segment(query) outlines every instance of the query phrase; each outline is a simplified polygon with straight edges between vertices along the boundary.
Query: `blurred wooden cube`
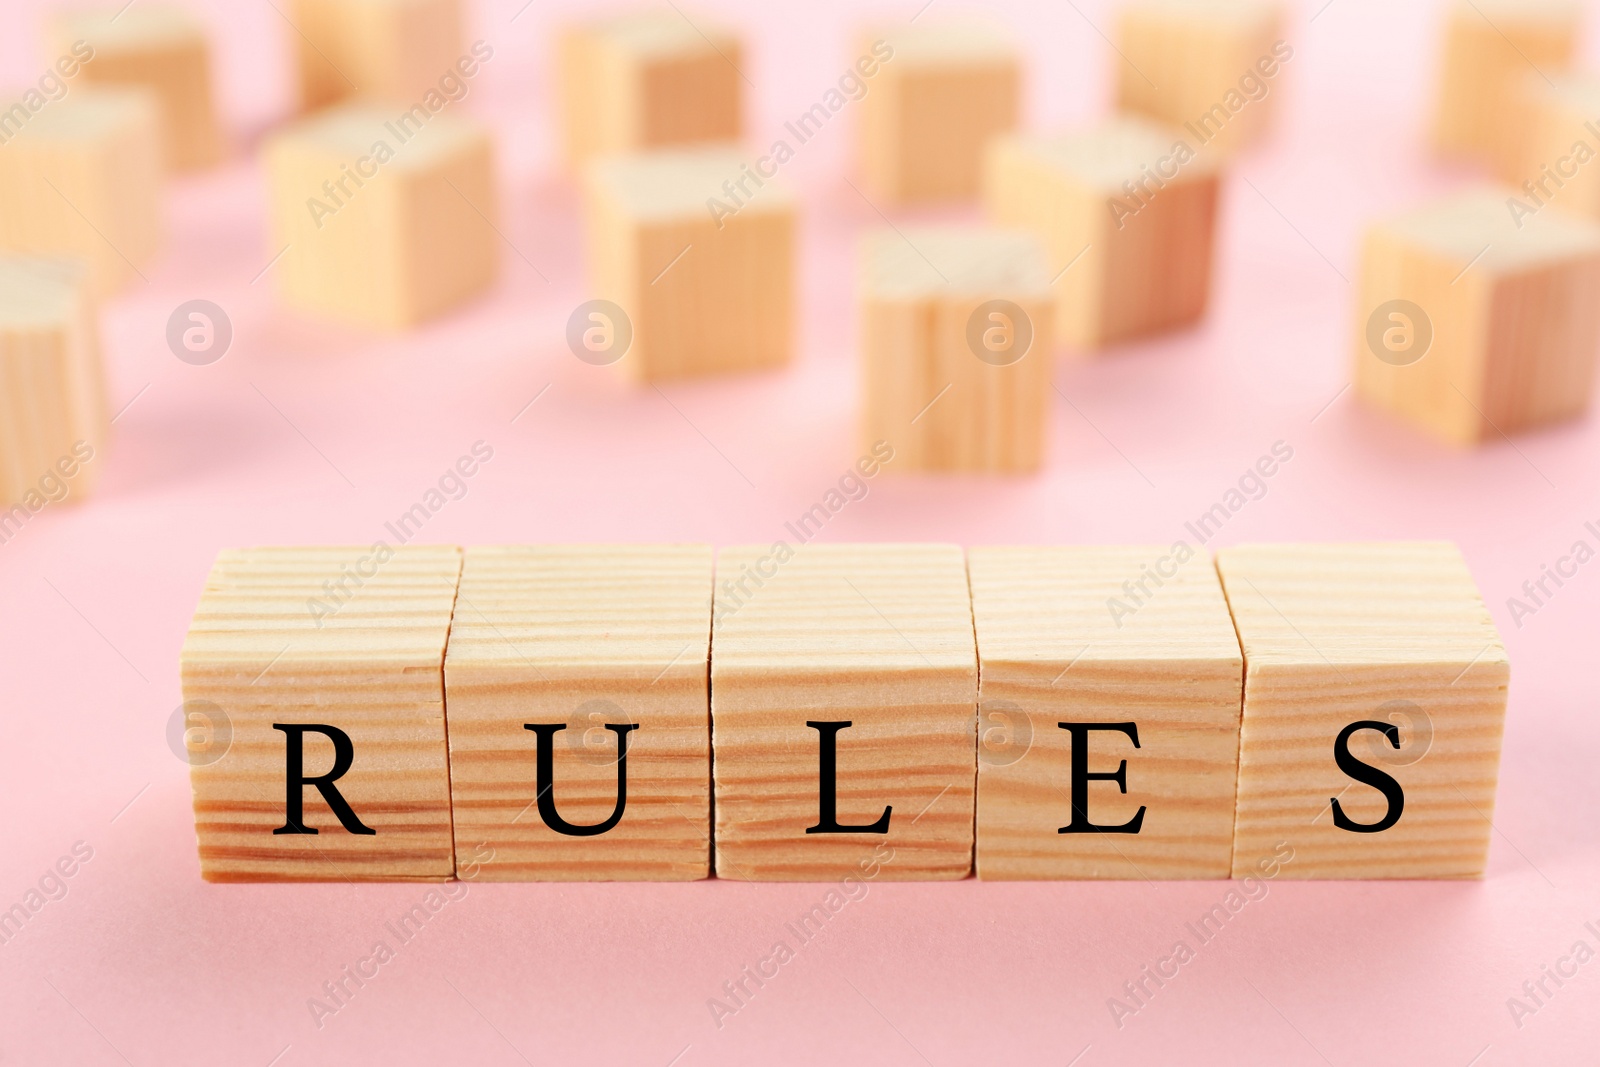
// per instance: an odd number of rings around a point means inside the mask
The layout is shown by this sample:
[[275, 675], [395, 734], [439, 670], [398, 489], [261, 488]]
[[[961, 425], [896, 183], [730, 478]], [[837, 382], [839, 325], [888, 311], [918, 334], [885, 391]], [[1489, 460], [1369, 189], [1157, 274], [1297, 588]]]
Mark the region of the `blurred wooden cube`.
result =
[[90, 289], [96, 297], [113, 292], [141, 274], [160, 246], [162, 173], [160, 125], [155, 97], [144, 89], [84, 87], [34, 108], [26, 98], [0, 105], [0, 249], [34, 256], [82, 259], [87, 264]]
[[[717, 877], [761, 881], [960, 879], [970, 873], [972, 853], [977, 665], [964, 560], [959, 546], [928, 544], [800, 544], [725, 548], [718, 556], [712, 663], [716, 868]], [[831, 754], [835, 790], [823, 790], [823, 769]]]
[[586, 242], [590, 277], [595, 296], [618, 305], [631, 323], [631, 345], [614, 356], [630, 376], [641, 381], [772, 368], [789, 362], [792, 351], [797, 200], [784, 185], [759, 175], [739, 150], [721, 147], [673, 150], [595, 160], [585, 177]]
[[577, 167], [596, 156], [626, 154], [667, 147], [737, 140], [741, 135], [741, 44], [736, 34], [696, 15], [693, 20], [677, 11], [660, 10], [611, 16], [568, 27], [561, 35], [557, 59], [564, 154], [569, 165]]
[[100, 464], [95, 463], [108, 431], [104, 381], [95, 313], [81, 263], [0, 256], [0, 544], [13, 538], [28, 519], [49, 504], [86, 494], [96, 482]]
[[[212, 568], [181, 653], [182, 681], [201, 873], [208, 881], [445, 880], [455, 872], [444, 700], [443, 663], [460, 568], [459, 548], [387, 545], [224, 550]], [[307, 780], [338, 774], [327, 786], [291, 784], [289, 767], [297, 736], [303, 756], [300, 773]], [[299, 825], [316, 833], [290, 832], [293, 796], [301, 802]]]
[[[445, 668], [455, 840], [460, 862], [482, 855], [473, 876], [488, 880], [681, 880], [710, 875], [710, 750], [709, 679], [712, 555], [709, 545], [545, 546], [467, 549]], [[561, 833], [542, 817], [546, 804], [553, 804], [557, 819], [578, 830], [613, 825], [599, 834]], [[550, 780], [541, 783], [535, 765], [539, 744], [551, 745]], [[558, 726], [547, 738], [524, 727], [529, 723]]]
[[408, 105], [421, 102], [430, 91], [438, 93], [441, 80], [456, 75], [468, 76], [460, 65], [492, 57], [492, 49], [475, 47], [469, 56], [464, 50], [460, 0], [293, 0], [289, 16], [295, 30], [291, 42], [296, 51], [301, 108], [310, 111], [355, 96]]
[[1360, 396], [1449, 442], [1471, 444], [1578, 416], [1587, 409], [1600, 339], [1600, 225], [1549, 207], [1514, 217], [1512, 191], [1492, 188], [1458, 194], [1373, 226], [1365, 238], [1357, 313], [1353, 377]]
[[1296, 878], [1452, 878], [1482, 876], [1490, 842], [1509, 674], [1507, 654], [1458, 549], [1447, 543], [1348, 545], [1256, 545], [1220, 550], [1217, 562], [1243, 649], [1246, 665], [1233, 865], [1234, 878], [1259, 872], [1276, 860], [1283, 875]]
[[1023, 136], [999, 139], [988, 150], [985, 171], [985, 203], [991, 221], [1036, 231], [1045, 241], [1057, 304], [1056, 334], [1077, 348], [1094, 348], [1191, 324], [1203, 316], [1209, 299], [1220, 178], [1211, 156], [1198, 154], [1175, 132], [1140, 119], [1117, 118], [1091, 130], [1050, 138]]
[[224, 147], [213, 102], [209, 43], [204, 25], [184, 8], [143, 4], [56, 14], [49, 23], [48, 42], [55, 55], [72, 55], [80, 43], [92, 51], [92, 58], [82, 64], [79, 76], [90, 83], [142, 86], [154, 94], [160, 107], [165, 161], [170, 170], [190, 170], [208, 167], [220, 160]]
[[1281, 39], [1286, 10], [1278, 0], [1133, 0], [1121, 8], [1118, 29], [1119, 58], [1115, 58], [1117, 106], [1184, 131], [1194, 148], [1205, 146], [1225, 158], [1257, 140], [1271, 127], [1277, 108], [1278, 82], [1284, 64], [1293, 59], [1293, 48]]
[[1600, 166], [1593, 165], [1600, 159], [1600, 76], [1593, 74], [1553, 74], [1547, 79], [1531, 71], [1518, 81], [1519, 135], [1513, 145], [1512, 167], [1501, 171], [1523, 206], [1518, 211], [1540, 209], [1549, 203], [1591, 219], [1600, 220]]
[[863, 241], [859, 287], [862, 384], [861, 436], [866, 450], [876, 441], [889, 441], [895, 450], [897, 470], [1018, 472], [1038, 469], [1043, 457], [1050, 395], [1052, 305], [1043, 247], [1032, 234], [979, 227], [943, 227], [880, 231]]
[[1516, 86], [1528, 72], [1549, 78], [1569, 65], [1580, 33], [1581, 7], [1572, 0], [1455, 0], [1447, 13], [1432, 129], [1433, 145], [1441, 154], [1504, 166], [1519, 156], [1524, 118]]
[[888, 27], [863, 35], [859, 55], [876, 59], [881, 63], [859, 105], [860, 169], [867, 193], [880, 202], [893, 205], [975, 198], [980, 190], [983, 150], [992, 137], [1016, 128], [1019, 120], [1022, 75], [1020, 54], [1011, 40], [985, 22], [956, 22]]
[[264, 150], [271, 200], [274, 249], [287, 249], [271, 271], [285, 300], [297, 309], [375, 327], [402, 329], [450, 310], [490, 287], [497, 273], [498, 255], [491, 138], [486, 128], [448, 113], [419, 118], [414, 111], [399, 115], [382, 105], [355, 102], [322, 112], [274, 135]]
[[1209, 556], [1182, 543], [1169, 547], [1003, 547], [970, 549], [969, 564], [980, 669], [976, 843], [976, 874], [984, 879], [1227, 879], [1231, 866], [1244, 663], [1226, 600]]

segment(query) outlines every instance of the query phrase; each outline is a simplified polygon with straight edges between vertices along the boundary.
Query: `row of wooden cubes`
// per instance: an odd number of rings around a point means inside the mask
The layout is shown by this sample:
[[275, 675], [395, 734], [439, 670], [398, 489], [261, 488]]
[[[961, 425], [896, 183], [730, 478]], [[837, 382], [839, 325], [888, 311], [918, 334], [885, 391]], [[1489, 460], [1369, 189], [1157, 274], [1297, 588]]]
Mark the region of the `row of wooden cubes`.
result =
[[851, 876], [916, 879], [1011, 879], [1244, 877], [1267, 870], [1315, 878], [1476, 877], [1486, 865], [1508, 681], [1507, 655], [1458, 550], [1438, 543], [1247, 546], [1210, 555], [1191, 546], [961, 548], [934, 544], [825, 545], [779, 542], [766, 547], [598, 546], [283, 548], [222, 552], [209, 577], [181, 656], [201, 871], [208, 880], [435, 879], [567, 880], [670, 879], [828, 880]]

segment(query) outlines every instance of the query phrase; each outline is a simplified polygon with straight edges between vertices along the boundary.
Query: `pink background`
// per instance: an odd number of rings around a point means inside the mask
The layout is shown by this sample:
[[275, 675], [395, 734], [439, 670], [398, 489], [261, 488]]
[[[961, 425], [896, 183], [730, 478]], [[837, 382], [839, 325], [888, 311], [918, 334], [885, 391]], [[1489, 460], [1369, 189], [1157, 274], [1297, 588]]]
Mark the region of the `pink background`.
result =
[[[1600, 1035], [1600, 961], [1592, 962], [1518, 1028], [1505, 1001], [1600, 922], [1595, 629], [1600, 563], [1586, 569], [1519, 629], [1505, 601], [1600, 518], [1600, 422], [1593, 420], [1464, 453], [1444, 449], [1354, 403], [1345, 385], [1358, 235], [1365, 220], [1472, 178], [1434, 165], [1419, 148], [1436, 56], [1437, 5], [1350, 0], [1302, 4], [1287, 35], [1297, 53], [1275, 87], [1285, 111], [1276, 140], [1243, 161], [1227, 187], [1214, 309], [1201, 329], [1058, 369], [1046, 473], [1014, 480], [883, 477], [827, 527], [825, 538], [1024, 542], [1169, 542], [1279, 439], [1295, 456], [1217, 541], [1445, 537], [1461, 543], [1507, 640], [1515, 673], [1488, 877], [1477, 884], [1274, 883], [1120, 1030], [1105, 1003], [1225, 894], [1226, 883], [874, 884], [719, 1030], [705, 1004], [823, 895], [812, 885], [472, 885], [319, 1030], [306, 1003], [426, 892], [412, 885], [207, 886], [198, 879], [186, 770], [163, 734], [179, 698], [176, 658], [206, 570], [220, 546], [371, 541], [480, 438], [496, 455], [424, 531], [434, 541], [632, 540], [771, 541], [855, 459], [851, 247], [877, 215], [846, 183], [853, 117], [840, 117], [786, 169], [805, 197], [800, 356], [784, 374], [638, 390], [571, 357], [561, 335], [584, 291], [573, 190], [554, 168], [547, 92], [550, 0], [476, 0], [469, 33], [496, 49], [464, 106], [496, 126], [506, 248], [497, 289], [462, 312], [405, 337], [368, 336], [307, 321], [279, 309], [261, 270], [273, 256], [251, 144], [288, 106], [289, 33], [280, 0], [214, 0], [219, 91], [239, 148], [229, 166], [170, 186], [168, 249], [103, 315], [115, 424], [99, 494], [81, 505], [51, 506], [0, 551], [5, 710], [0, 717], [0, 909], [12, 905], [79, 840], [94, 856], [0, 953], [0, 1063], [258, 1064], [599, 1062], [644, 1064], [922, 1062], [1593, 1063]], [[751, 126], [760, 145], [820, 96], [850, 62], [856, 4], [807, 2], [721, 7], [747, 33]], [[1051, 128], [1100, 114], [1113, 68], [1110, 3], [999, 5], [1032, 53], [1029, 124]], [[163, 341], [168, 314], [192, 297], [223, 305], [237, 332], [226, 358], [206, 368], [179, 363]], [[0, 83], [32, 82], [49, 60], [35, 40], [42, 0], [7, 0]]]

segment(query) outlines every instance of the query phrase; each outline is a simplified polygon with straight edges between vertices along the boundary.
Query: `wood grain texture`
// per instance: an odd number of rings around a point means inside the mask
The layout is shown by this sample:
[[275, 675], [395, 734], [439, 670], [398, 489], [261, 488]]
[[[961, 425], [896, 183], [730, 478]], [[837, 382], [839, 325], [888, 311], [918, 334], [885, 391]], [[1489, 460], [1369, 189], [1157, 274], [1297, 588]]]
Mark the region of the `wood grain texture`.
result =
[[407, 106], [420, 102], [431, 89], [437, 93], [440, 79], [450, 73], [464, 54], [461, 1], [455, 0], [292, 0], [286, 17], [291, 17], [301, 108], [309, 112], [356, 96]]
[[172, 170], [192, 170], [210, 167], [220, 160], [224, 146], [213, 100], [209, 43], [203, 23], [183, 8], [144, 3], [125, 7], [119, 4], [96, 10], [56, 12], [47, 25], [47, 47], [57, 56], [72, 55], [80, 42], [93, 50], [93, 58], [82, 65], [78, 76], [90, 83], [139, 86], [151, 90], [159, 104], [165, 163]]
[[[1120, 6], [1116, 43], [1124, 61], [1115, 65], [1117, 107], [1188, 132], [1194, 143], [1227, 158], [1262, 137], [1275, 119], [1277, 65], [1284, 57], [1273, 50], [1281, 38], [1286, 7], [1276, 0], [1133, 0]], [[1266, 84], [1268, 91], [1260, 96], [1246, 95], [1253, 84]]]
[[[970, 549], [969, 567], [980, 667], [976, 872], [981, 879], [1226, 878], [1230, 872], [1244, 662], [1222, 590], [1208, 555], [1168, 547], [1003, 547]], [[1110, 780], [1089, 782], [1087, 818], [1099, 825], [1123, 825], [1145, 808], [1138, 834], [1058, 833], [1072, 821], [1072, 737], [1059, 723], [1135, 723], [1139, 746], [1121, 732], [1089, 732], [1089, 771], [1113, 774], [1125, 759], [1126, 793]]]
[[[1600, 341], [1600, 224], [1552, 209], [1516, 220], [1506, 208], [1510, 190], [1484, 188], [1453, 195], [1373, 226], [1365, 241], [1354, 334], [1353, 376], [1359, 396], [1445, 441], [1466, 445], [1576, 417], [1587, 409]], [[1419, 359], [1416, 348], [1431, 332], [1431, 343]], [[1422, 312], [1392, 306], [1395, 300], [1408, 301]]]
[[271, 272], [282, 299], [298, 310], [370, 327], [403, 330], [451, 309], [486, 290], [497, 276], [500, 238], [495, 231], [496, 206], [491, 139], [485, 127], [457, 115], [404, 112], [395, 107], [357, 102], [334, 107], [275, 133], [264, 149], [275, 246], [286, 250]]
[[[775, 368], [789, 362], [793, 351], [797, 200], [779, 180], [751, 178], [750, 160], [738, 150], [723, 146], [660, 151], [598, 160], [585, 171], [585, 219], [589, 272], [594, 296], [618, 304], [631, 321], [632, 341], [617, 365], [633, 380], [644, 381]], [[729, 195], [730, 183], [741, 184], [747, 195]]]
[[712, 19], [665, 9], [613, 15], [566, 27], [560, 38], [556, 57], [564, 155], [574, 169], [598, 156], [634, 153], [651, 149], [734, 141], [741, 136], [742, 49], [738, 36]]
[[1052, 349], [1052, 307], [1042, 245], [1032, 234], [970, 225], [883, 230], [862, 241], [859, 283], [862, 385], [861, 436], [863, 452], [880, 440], [893, 443], [897, 470], [1018, 472], [1038, 469], [1044, 455]]
[[[958, 546], [926, 544], [804, 545], [786, 552], [754, 546], [720, 550], [711, 666], [717, 876], [760, 881], [829, 880], [860, 873], [882, 845], [890, 851], [876, 877], [899, 880], [964, 878], [972, 856], [977, 666], [964, 561]], [[837, 813], [841, 824], [871, 824], [891, 805], [887, 834], [806, 834], [819, 820], [819, 734], [807, 721], [851, 721], [837, 736]]]
[[87, 263], [90, 290], [98, 299], [138, 279], [159, 248], [163, 232], [161, 198], [163, 169], [159, 111], [155, 96], [146, 89], [81, 86], [60, 99], [31, 112], [25, 102], [0, 98], [0, 204], [0, 249], [30, 256], [79, 259]]
[[1516, 86], [1531, 69], [1548, 78], [1568, 68], [1574, 54], [1581, 27], [1582, 6], [1572, 0], [1455, 0], [1446, 13], [1431, 133], [1434, 149], [1444, 155], [1500, 165], [1515, 159], [1524, 120]]
[[1122, 117], [1083, 131], [1052, 137], [1023, 136], [1000, 138], [990, 144], [985, 166], [985, 203], [989, 217], [998, 224], [1033, 230], [1045, 243], [1056, 304], [1056, 334], [1076, 348], [1089, 349], [1190, 324], [1202, 317], [1208, 304], [1215, 237], [1219, 176], [1212, 156], [1189, 156], [1179, 133], [1143, 119]]
[[[403, 545], [387, 557], [370, 547], [225, 549], [214, 564], [184, 645], [181, 662], [183, 691], [191, 722], [211, 727], [208, 733], [191, 731], [189, 747], [201, 873], [209, 881], [441, 880], [454, 873], [442, 666], [460, 569], [460, 549]], [[272, 723], [326, 723], [349, 734], [355, 759], [336, 787], [373, 836], [346, 833], [315, 787], [304, 788], [305, 825], [319, 830], [316, 836], [272, 833], [285, 823], [285, 736]], [[305, 773], [322, 774], [333, 765], [333, 745], [320, 735], [305, 735]]]
[[[458, 858], [478, 857], [476, 878], [488, 880], [678, 880], [704, 878], [710, 874], [710, 750], [709, 677], [712, 553], [710, 546], [549, 545], [467, 549], [445, 668], [452, 790]], [[552, 794], [559, 816], [578, 827], [603, 823], [615, 809], [618, 779], [616, 735], [606, 723], [637, 724], [628, 734], [626, 804], [621, 822], [600, 836], [560, 835], [542, 821], [536, 805], [535, 735], [524, 723], [566, 723], [555, 736]]]
[[96, 482], [101, 463], [95, 461], [105, 442], [108, 425], [98, 327], [84, 266], [77, 262], [0, 256], [0, 544], [11, 539], [32, 514], [53, 503], [87, 494]]
[[[1442, 878], [1482, 876], [1489, 846], [1509, 676], [1506, 651], [1457, 548], [1444, 543], [1345, 545], [1256, 545], [1221, 550], [1217, 562], [1246, 659], [1234, 858], [1234, 873], [1249, 872], [1286, 842], [1294, 854], [1282, 873], [1295, 878]], [[1338, 797], [1350, 821], [1374, 824], [1388, 807], [1380, 792], [1347, 776], [1335, 764], [1333, 743], [1343, 728], [1356, 721], [1391, 722], [1398, 728], [1401, 746], [1397, 751], [1375, 730], [1352, 737], [1350, 753], [1393, 777], [1405, 791], [1400, 822], [1380, 832], [1355, 832], [1335, 827], [1330, 801]]]
[[897, 205], [971, 199], [979, 193], [983, 147], [993, 137], [1017, 127], [1022, 89], [1022, 62], [1014, 41], [989, 23], [976, 20], [940, 20], [935, 16], [926, 21], [879, 27], [860, 35], [857, 55], [882, 57], [882, 64], [860, 102], [859, 144], [861, 181], [875, 201]]

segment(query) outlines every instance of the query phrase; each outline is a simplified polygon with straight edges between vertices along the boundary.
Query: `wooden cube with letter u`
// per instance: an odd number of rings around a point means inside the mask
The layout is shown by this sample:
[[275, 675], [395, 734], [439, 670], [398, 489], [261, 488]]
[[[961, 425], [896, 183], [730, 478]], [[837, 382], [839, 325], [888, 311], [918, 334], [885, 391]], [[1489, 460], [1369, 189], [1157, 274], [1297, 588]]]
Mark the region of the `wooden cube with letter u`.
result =
[[1281, 870], [1295, 878], [1445, 878], [1482, 876], [1489, 846], [1509, 675], [1507, 653], [1458, 549], [1447, 543], [1382, 543], [1346, 545], [1249, 545], [1219, 551], [1217, 562], [1247, 663], [1242, 721], [1233, 868], [1236, 876], [1258, 868], [1286, 844], [1294, 856]]
[[202, 876], [210, 881], [445, 880], [454, 873], [449, 772], [446, 749], [443, 660], [460, 569], [459, 548], [390, 545], [380, 542], [369, 547], [273, 548], [223, 551], [212, 568], [182, 651], [183, 708]]
[[821, 545], [727, 547], [718, 556], [712, 664], [716, 864], [718, 877], [763, 881], [835, 880], [849, 875], [903, 880], [963, 878], [971, 871], [977, 665], [964, 559], [958, 546], [929, 544]]
[[449, 718], [450, 770], [458, 857], [484, 880], [680, 880], [703, 878], [710, 874], [710, 735], [708, 679], [712, 569], [712, 549], [701, 545], [542, 545], [467, 549], [445, 668]]
[[974, 616], [981, 666], [979, 725], [976, 870], [983, 879], [1118, 878], [1226, 878], [1232, 853], [1243, 661], [1226, 600], [1208, 556], [1181, 542], [1169, 547], [974, 547], [969, 555]]

